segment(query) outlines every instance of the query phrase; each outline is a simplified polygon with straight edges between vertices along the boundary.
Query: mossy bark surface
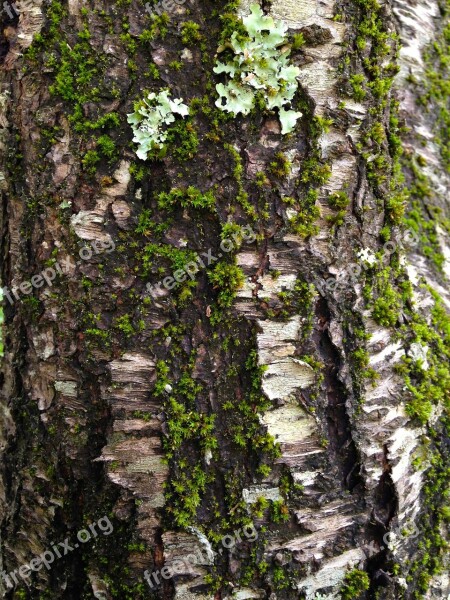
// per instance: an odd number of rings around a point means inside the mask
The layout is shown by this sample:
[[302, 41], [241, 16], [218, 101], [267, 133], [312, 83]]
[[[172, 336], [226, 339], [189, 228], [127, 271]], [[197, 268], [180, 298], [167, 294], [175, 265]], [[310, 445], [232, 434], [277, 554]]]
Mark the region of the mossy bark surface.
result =
[[[282, 136], [278, 116], [259, 105], [248, 116], [225, 114], [216, 105], [216, 84], [225, 80], [212, 72], [217, 59], [251, 5], [193, 0], [171, 4], [151, 17], [141, 1], [19, 0], [12, 14], [2, 13], [0, 122], [1, 276], [5, 320], [0, 402], [0, 520], [1, 568], [8, 575], [68, 538], [72, 551], [11, 586], [0, 578], [2, 598], [57, 599], [293, 600], [449, 598], [450, 590], [448, 548], [450, 347], [449, 140], [449, 1], [419, 0], [412, 6], [400, 0], [275, 0], [261, 3], [264, 12], [288, 24], [292, 63], [301, 70], [293, 108], [302, 113], [293, 133]], [[175, 119], [163, 151], [139, 161], [127, 116], [144, 94], [165, 88], [191, 108], [189, 117]], [[106, 517], [113, 528], [82, 542], [76, 535]], [[12, 291], [40, 274], [53, 272], [48, 282]], [[195, 260], [199, 268], [174, 283], [173, 274]]]

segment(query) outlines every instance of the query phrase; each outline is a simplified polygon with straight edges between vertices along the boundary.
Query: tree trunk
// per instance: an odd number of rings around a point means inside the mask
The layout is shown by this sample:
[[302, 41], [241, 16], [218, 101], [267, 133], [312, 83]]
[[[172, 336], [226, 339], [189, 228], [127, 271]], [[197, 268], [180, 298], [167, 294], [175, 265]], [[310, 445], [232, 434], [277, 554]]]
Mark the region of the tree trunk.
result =
[[[292, 133], [282, 135], [278, 113], [257, 103], [249, 115], [221, 111], [215, 86], [228, 76], [212, 71], [217, 63], [231, 58], [230, 39], [250, 10], [250, 0], [240, 4], [192, 0], [143, 5], [140, 1], [21, 0], [3, 6], [1, 55], [1, 272], [5, 315], [1, 402], [1, 588], [4, 599], [219, 599], [450, 598], [448, 550], [450, 339], [450, 257], [448, 209], [449, 175], [448, 0], [275, 0], [261, 2], [264, 12], [287, 25], [291, 64], [298, 66], [298, 88], [291, 107], [302, 114]], [[136, 101], [165, 89], [189, 106], [190, 116], [178, 116], [161, 148], [141, 161], [127, 117]]]

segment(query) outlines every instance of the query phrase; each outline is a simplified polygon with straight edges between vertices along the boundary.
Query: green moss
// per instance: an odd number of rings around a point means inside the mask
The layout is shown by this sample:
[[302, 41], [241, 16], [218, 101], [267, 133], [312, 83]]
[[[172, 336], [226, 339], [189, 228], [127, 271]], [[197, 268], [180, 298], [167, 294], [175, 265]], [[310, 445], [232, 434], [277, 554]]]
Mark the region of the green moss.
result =
[[326, 219], [332, 226], [341, 226], [343, 225], [345, 221], [346, 211], [342, 210], [336, 213], [336, 214], [327, 216]]
[[[414, 599], [423, 598], [426, 594], [432, 577], [442, 572], [443, 559], [448, 551], [448, 543], [441, 535], [447, 516], [445, 508], [448, 504], [450, 485], [450, 471], [446, 441], [450, 433], [450, 370], [448, 366], [450, 358], [450, 318], [442, 300], [434, 289], [424, 285], [434, 301], [431, 311], [431, 320], [415, 311], [410, 312], [408, 326], [402, 327], [402, 335], [406, 344], [416, 343], [428, 348], [426, 355], [427, 365], [413, 359], [407, 354], [396, 370], [404, 377], [409, 396], [406, 407], [407, 413], [425, 428], [427, 433], [424, 457], [427, 467], [423, 492], [424, 501], [421, 522], [417, 525], [421, 534], [413, 564], [404, 566], [407, 581], [411, 584]], [[441, 407], [440, 418], [435, 418], [431, 427], [429, 420], [435, 406]]]
[[170, 22], [170, 16], [165, 12], [160, 15], [153, 13], [151, 26], [142, 32], [139, 37], [140, 42], [145, 45], [150, 43], [154, 41], [158, 38], [164, 39], [168, 32], [168, 26]]
[[[174, 272], [179, 270], [183, 270], [188, 263], [196, 261], [197, 256], [195, 252], [188, 250], [176, 248], [168, 244], [148, 243], [144, 247], [138, 256], [140, 260], [142, 276], [148, 276], [156, 266], [162, 264], [156, 259], [167, 259], [170, 264], [170, 270]], [[161, 268], [159, 272], [164, 273], [165, 269]]]
[[123, 333], [127, 337], [131, 337], [135, 333], [135, 329], [133, 325], [131, 316], [127, 314], [120, 317], [117, 317], [114, 321], [114, 327]]
[[247, 192], [245, 190], [243, 182], [244, 170], [243, 162], [240, 154], [236, 148], [230, 144], [226, 143], [224, 147], [230, 155], [234, 162], [233, 175], [237, 185], [237, 191], [236, 200], [242, 207], [246, 215], [252, 219], [256, 219], [256, 212], [255, 207], [251, 205]]
[[148, 66], [148, 71], [144, 74], [148, 77], [150, 77], [156, 80], [160, 79], [161, 77], [160, 73], [155, 63], [150, 63]]
[[289, 521], [290, 517], [289, 510], [288, 506], [285, 504], [283, 500], [280, 500], [271, 502], [271, 519], [273, 523], [278, 524]]
[[223, 44], [232, 37], [233, 33], [237, 32], [239, 41], [244, 41], [249, 39], [248, 33], [242, 21], [234, 11], [233, 13], [233, 7], [229, 3], [225, 8], [224, 13], [219, 17], [222, 25], [219, 40], [219, 44]]
[[437, 269], [441, 272], [445, 261], [436, 228], [438, 224], [443, 230], [450, 231], [450, 221], [444, 217], [439, 207], [434, 205], [434, 192], [428, 178], [423, 172], [420, 166], [420, 156], [416, 155], [403, 160], [403, 165], [410, 179], [410, 194], [411, 200], [408, 212], [404, 220], [406, 226], [416, 234], [422, 253], [433, 262]]
[[363, 101], [366, 97], [367, 93], [364, 87], [365, 81], [365, 77], [361, 74], [356, 74], [349, 77], [349, 82], [352, 88], [352, 96], [355, 100], [359, 102]]
[[[243, 384], [239, 379], [234, 379], [237, 375], [229, 373], [229, 385], [239, 385], [244, 391], [243, 395], [238, 398], [229, 398], [222, 404], [222, 410], [225, 411], [224, 428], [225, 435], [229, 436], [237, 447], [243, 450], [251, 449], [259, 463], [258, 472], [264, 478], [270, 471], [270, 465], [266, 464], [266, 460], [273, 460], [281, 455], [279, 446], [271, 435], [265, 431], [261, 425], [260, 416], [271, 407], [271, 403], [262, 392], [261, 383], [263, 374], [266, 368], [259, 365], [257, 351], [253, 349], [249, 349], [242, 376], [245, 380]], [[242, 515], [243, 519], [247, 513], [244, 505]], [[242, 499], [242, 494], [240, 490], [235, 493]]]
[[183, 67], [183, 63], [179, 61], [173, 61], [169, 63], [168, 67], [173, 70], [178, 71], [180, 71]]
[[196, 514], [207, 486], [214, 478], [207, 474], [203, 468], [204, 452], [214, 451], [217, 446], [214, 430], [215, 415], [206, 415], [198, 410], [197, 399], [203, 388], [192, 378], [191, 372], [196, 358], [193, 354], [187, 361], [180, 378], [175, 374], [168, 363], [160, 360], [157, 364], [157, 378], [154, 395], [165, 397], [164, 408], [166, 416], [166, 434], [163, 440], [163, 447], [171, 469], [171, 476], [165, 486], [165, 494], [166, 500], [165, 515], [171, 528], [176, 527], [185, 528], [195, 523]]
[[157, 201], [159, 209], [170, 210], [178, 206], [182, 208], [202, 209], [211, 211], [215, 210], [216, 201], [213, 193], [210, 191], [204, 193], [193, 186], [189, 186], [187, 189], [176, 188], [172, 188], [170, 192], [162, 192], [157, 195]]
[[88, 339], [88, 347], [90, 347], [92, 341], [97, 347], [104, 347], [108, 348], [111, 343], [110, 334], [107, 330], [103, 330], [98, 328], [88, 328], [84, 331]]
[[208, 277], [214, 288], [219, 290], [217, 300], [219, 305], [223, 307], [228, 307], [232, 304], [238, 290], [243, 286], [245, 279], [242, 269], [234, 263], [230, 263], [222, 261], [217, 263], [213, 269], [208, 272]]
[[176, 159], [183, 161], [191, 159], [198, 153], [199, 141], [197, 130], [192, 119], [186, 118], [188, 119], [177, 120], [174, 125], [170, 126], [167, 131], [167, 144], [168, 152]]
[[272, 161], [269, 166], [269, 172], [278, 178], [283, 179], [288, 177], [291, 171], [291, 163], [287, 157], [281, 152], [277, 152], [275, 156], [275, 160]]
[[358, 569], [354, 569], [345, 575], [340, 591], [342, 600], [350, 600], [359, 598], [363, 593], [369, 589], [370, 583], [369, 577], [367, 573]]
[[358, 369], [366, 369], [369, 363], [369, 356], [368, 352], [364, 349], [363, 348], [359, 348], [355, 350], [354, 350], [351, 355], [353, 360], [355, 364]]
[[296, 51], [300, 49], [304, 46], [306, 42], [304, 37], [302, 33], [297, 33], [292, 36], [292, 50]]
[[[217, 442], [214, 436], [214, 415], [207, 416], [203, 414], [199, 414], [188, 409], [180, 402], [171, 397], [166, 406], [170, 418], [168, 420], [168, 438], [164, 443], [165, 453], [168, 458], [172, 458], [177, 451], [181, 448], [184, 442], [194, 437], [199, 440], [200, 445], [204, 450], [213, 449], [217, 446]], [[183, 390], [178, 390], [181, 395]]]
[[322, 186], [328, 181], [331, 176], [331, 168], [329, 164], [322, 162], [317, 157], [311, 157], [304, 161], [302, 165], [301, 182], [305, 183], [309, 183]]
[[116, 146], [114, 141], [107, 135], [104, 135], [97, 139], [97, 148], [101, 154], [110, 159], [114, 159], [116, 156]]
[[274, 585], [277, 590], [282, 590], [290, 587], [289, 579], [282, 567], [278, 565], [274, 565], [271, 570], [272, 572], [272, 580]]
[[186, 21], [181, 26], [181, 37], [182, 43], [188, 46], [193, 46], [197, 45], [204, 38], [200, 32], [200, 25], [196, 23], [191, 21]]
[[332, 208], [341, 210], [346, 208], [350, 204], [350, 200], [347, 194], [342, 191], [331, 193], [328, 197], [328, 202]]
[[316, 219], [320, 216], [320, 211], [316, 204], [318, 197], [318, 192], [311, 188], [299, 202], [299, 206], [295, 215], [289, 219], [290, 226], [294, 232], [304, 239], [314, 235], [318, 232], [318, 228], [315, 224]]
[[312, 330], [313, 324], [313, 305], [316, 294], [314, 286], [308, 283], [300, 276], [298, 276], [292, 290], [283, 291], [278, 293], [278, 299], [283, 302], [283, 310], [277, 317], [289, 318], [295, 315], [301, 315], [304, 319], [302, 331], [302, 339], [306, 339]]
[[389, 327], [393, 327], [396, 323], [398, 319], [401, 306], [399, 295], [394, 289], [392, 285], [386, 281], [383, 281], [381, 285], [380, 294], [373, 304], [372, 315], [376, 322], [383, 326]]
[[97, 169], [97, 165], [100, 161], [100, 156], [96, 150], [90, 150], [83, 156], [82, 161], [83, 168], [89, 175], [94, 175]]

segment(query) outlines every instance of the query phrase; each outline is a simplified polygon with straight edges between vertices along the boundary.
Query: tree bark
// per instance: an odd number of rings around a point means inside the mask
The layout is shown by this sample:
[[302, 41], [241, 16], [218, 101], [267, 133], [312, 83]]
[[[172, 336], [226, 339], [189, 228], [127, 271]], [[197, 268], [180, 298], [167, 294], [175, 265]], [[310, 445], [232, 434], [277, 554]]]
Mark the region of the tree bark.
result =
[[[274, 0], [261, 3], [264, 11], [289, 26], [289, 36], [300, 35], [290, 54], [301, 73], [294, 107], [303, 113], [293, 134], [282, 136], [277, 113], [257, 108], [248, 116], [227, 117], [216, 107], [218, 75], [213, 73], [219, 47], [250, 9], [250, 0], [237, 5], [195, 0], [153, 6], [153, 18], [140, 1], [19, 0], [2, 13], [0, 124], [1, 130], [1, 277], [5, 320], [1, 386], [1, 566], [5, 575], [16, 571], [17, 583], [1, 578], [2, 598], [216, 600], [221, 599], [450, 598], [448, 549], [450, 338], [448, 277], [450, 273], [448, 51], [448, 3], [431, 0]], [[180, 121], [164, 155], [139, 161], [127, 115], [146, 92], [164, 88], [191, 106], [191, 117]], [[202, 255], [204, 266], [171, 289], [150, 288], [193, 259], [193, 252]], [[22, 577], [19, 568], [47, 551], [55, 561]], [[220, 244], [232, 226], [252, 231], [256, 237], [235, 235], [230, 253]], [[68, 539], [72, 550], [58, 559], [54, 545]], [[88, 525], [110, 522], [112, 529], [93, 534]], [[81, 530], [91, 531], [87, 542], [77, 537]], [[213, 207], [204, 200], [209, 191], [215, 197]], [[198, 190], [201, 206], [191, 201]], [[31, 278], [47, 273], [37, 284]]]

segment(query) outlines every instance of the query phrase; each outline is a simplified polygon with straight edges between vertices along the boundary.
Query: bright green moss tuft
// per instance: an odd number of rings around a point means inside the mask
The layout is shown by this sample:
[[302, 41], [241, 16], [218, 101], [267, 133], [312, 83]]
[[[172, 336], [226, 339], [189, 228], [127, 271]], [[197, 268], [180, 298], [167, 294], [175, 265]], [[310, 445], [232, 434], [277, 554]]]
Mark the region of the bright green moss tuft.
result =
[[238, 290], [243, 286], [245, 279], [242, 269], [234, 263], [219, 262], [212, 270], [208, 272], [208, 277], [214, 288], [219, 290], [218, 295], [218, 302], [220, 306], [227, 307], [231, 306]]
[[365, 572], [358, 569], [354, 569], [345, 575], [340, 592], [342, 600], [353, 600], [359, 598], [361, 594], [369, 589], [370, 583], [369, 575]]

